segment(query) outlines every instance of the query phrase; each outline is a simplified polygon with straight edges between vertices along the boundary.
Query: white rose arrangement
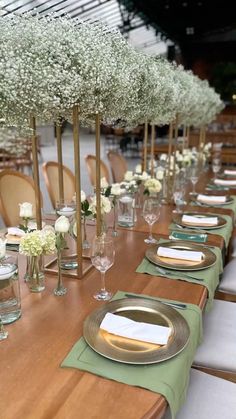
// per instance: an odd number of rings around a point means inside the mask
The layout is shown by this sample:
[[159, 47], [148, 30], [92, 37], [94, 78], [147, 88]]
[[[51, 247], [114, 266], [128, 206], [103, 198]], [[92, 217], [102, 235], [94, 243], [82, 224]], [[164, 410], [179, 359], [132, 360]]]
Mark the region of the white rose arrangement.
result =
[[28, 224], [29, 220], [33, 218], [33, 206], [32, 204], [28, 202], [18, 204], [20, 208], [19, 215], [21, 219], [22, 217], [24, 224], [19, 226], [22, 231], [28, 232]]
[[49, 230], [45, 229], [46, 230], [35, 230], [31, 232], [25, 234], [20, 240], [19, 253], [23, 254], [27, 256], [32, 256], [34, 257], [44, 255], [49, 255], [55, 253], [56, 249], [56, 236], [54, 231]]
[[[101, 215], [104, 215], [110, 213], [111, 209], [111, 203], [108, 197], [101, 195]], [[89, 208], [91, 212], [95, 217], [97, 213], [97, 211], [96, 196], [93, 196], [91, 200], [91, 202]]]
[[150, 195], [159, 193], [161, 191], [162, 187], [160, 181], [154, 178], [149, 178], [144, 184], [144, 194]]

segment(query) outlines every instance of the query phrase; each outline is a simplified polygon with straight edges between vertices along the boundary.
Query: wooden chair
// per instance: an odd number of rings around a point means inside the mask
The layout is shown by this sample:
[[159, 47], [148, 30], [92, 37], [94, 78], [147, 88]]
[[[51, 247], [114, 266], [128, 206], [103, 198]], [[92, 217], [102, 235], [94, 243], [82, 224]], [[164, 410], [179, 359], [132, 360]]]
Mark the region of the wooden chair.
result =
[[113, 180], [115, 183], [120, 182], [123, 180], [124, 180], [124, 176], [128, 168], [127, 165], [127, 163], [123, 156], [122, 156], [118, 153], [114, 151], [109, 151], [107, 155], [108, 159], [110, 163], [111, 170], [113, 178]]
[[[56, 203], [59, 199], [59, 191], [58, 162], [51, 161], [43, 163], [42, 167], [42, 171], [45, 182], [51, 201], [53, 207], [55, 209]], [[71, 201], [75, 193], [75, 177], [71, 170], [67, 167], [63, 165], [63, 173], [64, 195], [64, 200]]]
[[33, 204], [33, 218], [36, 214], [35, 191], [34, 183], [32, 178], [24, 174], [20, 173], [16, 171], [7, 170], [3, 170], [0, 174], [0, 212], [4, 222], [7, 227], [16, 226], [20, 223], [19, 212], [19, 204], [25, 202], [29, 202]]
[[[90, 180], [91, 183], [94, 188], [96, 184], [96, 157], [93, 155], [87, 155], [85, 158], [85, 160], [87, 167]], [[109, 171], [105, 163], [101, 160], [100, 163], [101, 178], [104, 177], [105, 177], [108, 183], [110, 183], [110, 180]]]

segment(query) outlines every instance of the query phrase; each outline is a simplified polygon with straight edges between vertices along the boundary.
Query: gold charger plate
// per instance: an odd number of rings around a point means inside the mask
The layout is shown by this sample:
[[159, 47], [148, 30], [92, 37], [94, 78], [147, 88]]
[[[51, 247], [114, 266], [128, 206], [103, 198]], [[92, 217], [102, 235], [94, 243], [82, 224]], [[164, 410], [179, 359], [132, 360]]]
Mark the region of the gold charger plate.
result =
[[[173, 221], [177, 224], [181, 226], [186, 227], [193, 229], [207, 229], [205, 230], [216, 229], [222, 227], [226, 224], [226, 220], [221, 216], [217, 214], [205, 213], [192, 212], [188, 212], [186, 213], [173, 213]], [[200, 219], [202, 218], [209, 217], [217, 217], [218, 221], [217, 225], [196, 224], [184, 222], [182, 220], [183, 215], [187, 215], [196, 217]]]
[[[160, 267], [176, 270], [189, 271], [200, 270], [205, 269], [213, 265], [216, 261], [216, 255], [207, 247], [185, 241], [177, 240], [158, 244], [147, 249], [145, 255], [149, 261]], [[158, 247], [164, 247], [178, 250], [189, 251], [197, 251], [203, 253], [203, 259], [200, 261], [194, 261], [184, 260], [162, 257], [157, 255]]]
[[[210, 206], [208, 207], [215, 206], [219, 207], [232, 203], [233, 201], [233, 200], [232, 196], [227, 195], [226, 197], [226, 201], [221, 203], [212, 201], [210, 202], [196, 200], [192, 201], [196, 204], [200, 206]], [[210, 194], [209, 196], [211, 196]]]
[[[126, 298], [110, 302], [94, 311], [87, 317], [84, 323], [83, 336], [90, 347], [99, 354], [114, 361], [131, 364], [151, 364], [161, 362], [173, 357], [183, 350], [188, 343], [190, 332], [189, 327], [185, 319], [179, 314], [177, 310], [158, 301], [141, 298]], [[171, 333], [167, 344], [162, 346], [132, 339], [125, 338], [111, 334], [100, 329], [100, 325], [104, 317], [108, 312], [128, 318], [137, 321], [166, 326], [171, 328]]]

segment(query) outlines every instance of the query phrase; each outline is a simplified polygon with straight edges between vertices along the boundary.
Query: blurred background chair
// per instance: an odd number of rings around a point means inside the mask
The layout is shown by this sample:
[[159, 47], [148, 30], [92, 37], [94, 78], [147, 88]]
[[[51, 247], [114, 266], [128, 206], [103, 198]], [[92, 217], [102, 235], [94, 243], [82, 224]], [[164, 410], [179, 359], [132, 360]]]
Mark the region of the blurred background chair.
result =
[[[93, 155], [87, 155], [85, 158], [85, 160], [89, 176], [91, 184], [94, 188], [96, 185], [96, 157]], [[109, 171], [106, 164], [101, 160], [100, 159], [100, 164], [101, 178], [105, 177], [108, 183], [109, 184], [110, 184], [110, 180]]]
[[4, 222], [7, 227], [13, 226], [17, 226], [20, 222], [19, 213], [19, 203], [30, 202], [33, 206], [33, 217], [35, 218], [36, 211], [35, 198], [35, 192], [34, 183], [32, 178], [24, 174], [20, 173], [16, 171], [7, 170], [3, 170], [0, 174], [0, 211], [2, 218]]
[[124, 180], [124, 176], [127, 170], [128, 170], [127, 163], [124, 157], [122, 156], [118, 153], [114, 151], [109, 151], [107, 155], [110, 164], [113, 180], [116, 183], [118, 183]]
[[[50, 199], [54, 210], [56, 206], [56, 201], [59, 201], [59, 185], [58, 166], [59, 166], [58, 162], [50, 161], [42, 164], [42, 172]], [[75, 177], [71, 170], [67, 167], [63, 165], [63, 173], [64, 195], [64, 199], [67, 201], [71, 201], [75, 193]]]
[[207, 419], [211, 418], [218, 419], [236, 419], [236, 384], [220, 378], [192, 369], [191, 368], [190, 377], [190, 384], [187, 393], [186, 401], [176, 416], [176, 419]]

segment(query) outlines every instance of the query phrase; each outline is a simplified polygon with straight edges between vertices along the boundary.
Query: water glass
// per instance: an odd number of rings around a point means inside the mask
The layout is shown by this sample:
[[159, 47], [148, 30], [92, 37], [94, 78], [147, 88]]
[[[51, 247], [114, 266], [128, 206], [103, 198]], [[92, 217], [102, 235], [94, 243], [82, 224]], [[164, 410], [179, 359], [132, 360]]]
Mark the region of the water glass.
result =
[[16, 255], [12, 256], [8, 256], [0, 261], [0, 318], [2, 324], [8, 324], [13, 322], [17, 320], [21, 315], [21, 310], [20, 289], [18, 275], [18, 265], [17, 256]]
[[122, 227], [127, 227], [129, 228], [134, 226], [134, 219], [135, 215], [134, 200], [133, 196], [130, 194], [124, 194], [119, 198], [118, 205], [118, 225]]
[[216, 179], [218, 173], [220, 172], [221, 168], [221, 159], [219, 158], [213, 158], [212, 161], [212, 170], [214, 174], [214, 179]]
[[189, 193], [194, 196], [195, 195], [197, 195], [196, 189], [195, 188], [198, 181], [199, 175], [198, 171], [198, 167], [196, 166], [192, 166], [190, 170], [190, 180], [192, 184], [193, 188], [192, 187], [192, 192]]

